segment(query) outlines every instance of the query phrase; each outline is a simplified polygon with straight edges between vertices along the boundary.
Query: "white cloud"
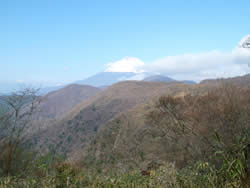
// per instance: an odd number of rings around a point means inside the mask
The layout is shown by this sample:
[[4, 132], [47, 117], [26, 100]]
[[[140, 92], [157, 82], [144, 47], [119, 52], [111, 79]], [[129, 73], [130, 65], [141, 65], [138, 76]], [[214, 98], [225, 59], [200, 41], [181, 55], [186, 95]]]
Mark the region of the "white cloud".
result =
[[133, 57], [126, 57], [118, 61], [109, 63], [105, 66], [107, 66], [107, 70], [106, 68], [105, 72], [132, 72], [136, 73], [143, 72], [142, 66], [143, 68], [144, 64], [145, 63], [137, 58]]
[[[155, 73], [165, 75], [173, 78], [179, 80], [190, 80], [199, 81], [210, 78], [224, 78], [238, 76], [250, 73], [250, 49], [243, 48], [242, 45], [245, 41], [250, 40], [250, 35], [246, 35], [240, 42], [231, 52], [226, 52], [214, 51], [192, 54], [186, 54], [174, 56], [168, 56], [164, 58], [159, 59], [151, 63], [146, 65], [140, 60], [136, 58], [132, 57], [127, 57], [119, 61], [107, 64], [106, 72], [123, 72], [146, 73]], [[140, 79], [145, 76], [141, 74], [137, 76], [132, 79]]]
[[197, 81], [209, 78], [229, 77], [247, 74], [250, 72], [248, 65], [250, 62], [250, 51], [246, 52], [245, 49], [238, 49], [228, 53], [215, 51], [203, 53], [195, 54], [187, 54], [176, 56], [170, 56], [157, 60], [143, 68], [147, 71], [159, 72], [160, 73], [172, 77], [176, 79], [191, 79]]
[[175, 56], [170, 56], [163, 58], [159, 59], [144, 67], [144, 71], [158, 72], [165, 75], [172, 77], [172, 78], [181, 80], [185, 79], [189, 79], [193, 80], [198, 81], [209, 78], [223, 78], [237, 76], [246, 74], [250, 73], [250, 49], [242, 48], [242, 43], [250, 38], [250, 35], [246, 36], [240, 41], [239, 45], [230, 52], [223, 52], [215, 51], [193, 54], [186, 54]]

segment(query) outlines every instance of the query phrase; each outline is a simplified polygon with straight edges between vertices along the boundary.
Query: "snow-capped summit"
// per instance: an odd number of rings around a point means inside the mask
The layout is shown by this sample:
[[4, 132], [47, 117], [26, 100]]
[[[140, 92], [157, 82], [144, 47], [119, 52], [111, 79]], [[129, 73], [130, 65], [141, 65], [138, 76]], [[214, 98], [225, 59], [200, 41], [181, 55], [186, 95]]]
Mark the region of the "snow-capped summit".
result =
[[105, 66], [107, 66], [107, 70], [106, 68], [105, 72], [126, 72], [139, 73], [144, 72], [141, 67], [144, 65], [144, 62], [137, 58], [133, 57], [126, 57], [118, 61], [109, 63]]
[[239, 42], [238, 47], [241, 48], [249, 48], [250, 50], [250, 34], [246, 35], [248, 36], [243, 37], [243, 39]]

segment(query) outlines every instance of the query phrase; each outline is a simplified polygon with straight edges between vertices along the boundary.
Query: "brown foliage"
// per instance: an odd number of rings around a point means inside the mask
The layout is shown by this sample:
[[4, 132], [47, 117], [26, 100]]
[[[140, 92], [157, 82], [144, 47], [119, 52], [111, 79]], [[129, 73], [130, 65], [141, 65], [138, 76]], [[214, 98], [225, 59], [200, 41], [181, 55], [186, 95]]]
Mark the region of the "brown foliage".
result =
[[231, 148], [237, 141], [243, 133], [249, 133], [250, 123], [250, 90], [241, 89], [231, 85], [224, 85], [213, 90], [204, 95], [188, 95], [176, 98], [171, 96], [164, 96], [160, 98], [156, 106], [155, 110], [148, 115], [148, 122], [150, 125], [158, 128], [162, 138], [166, 139], [168, 143], [171, 143], [172, 149], [182, 152], [183, 156], [183, 161], [178, 164], [186, 164], [189, 160], [194, 159], [194, 160], [211, 156], [211, 153], [215, 151], [218, 146], [214, 139], [215, 134], [218, 134], [223, 144], [225, 144], [225, 148]]

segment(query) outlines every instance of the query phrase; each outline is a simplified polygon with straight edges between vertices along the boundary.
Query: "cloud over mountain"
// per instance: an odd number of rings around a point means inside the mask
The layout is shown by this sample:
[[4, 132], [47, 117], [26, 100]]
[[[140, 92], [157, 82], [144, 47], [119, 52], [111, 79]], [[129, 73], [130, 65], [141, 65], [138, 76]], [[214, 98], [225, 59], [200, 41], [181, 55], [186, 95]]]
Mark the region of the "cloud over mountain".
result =
[[131, 72], [136, 73], [143, 72], [143, 70], [144, 62], [137, 58], [133, 57], [126, 57], [118, 61], [109, 63], [105, 66], [107, 66], [107, 70], [106, 68], [105, 72]]
[[237, 49], [229, 53], [215, 51], [196, 54], [187, 54], [176, 56], [169, 56], [165, 58], [159, 59], [148, 65], [144, 69], [147, 71], [151, 71], [156, 72], [167, 75], [176, 79], [190, 79], [198, 81], [208, 78], [229, 77], [247, 74], [250, 70], [248, 64], [250, 61], [250, 52], [246, 53], [241, 50]]
[[180, 80], [186, 79], [198, 81], [209, 78], [224, 78], [242, 75], [250, 73], [250, 49], [245, 48], [241, 45], [246, 41], [250, 40], [250, 35], [246, 35], [239, 43], [238, 46], [234, 48], [231, 52], [226, 52], [214, 51], [199, 53], [189, 53], [181, 55], [173, 56], [169, 56], [162, 58], [156, 60], [149, 64], [145, 64], [140, 60], [136, 58], [132, 57], [127, 57], [119, 61], [107, 64], [106, 72], [132, 72], [136, 73], [147, 72], [155, 73], [169, 76], [175, 79]]

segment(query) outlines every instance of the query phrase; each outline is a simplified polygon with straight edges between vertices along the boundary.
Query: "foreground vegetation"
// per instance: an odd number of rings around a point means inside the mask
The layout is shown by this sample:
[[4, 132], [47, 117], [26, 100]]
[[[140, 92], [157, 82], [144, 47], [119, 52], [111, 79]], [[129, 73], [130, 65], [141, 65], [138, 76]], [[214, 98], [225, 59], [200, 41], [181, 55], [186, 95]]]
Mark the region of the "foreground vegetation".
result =
[[166, 164], [158, 169], [156, 170], [151, 170], [147, 175], [135, 170], [130, 172], [117, 175], [92, 174], [74, 169], [71, 165], [64, 163], [56, 167], [53, 172], [49, 174], [48, 169], [40, 169], [40, 175], [36, 174], [23, 177], [13, 176], [4, 177], [0, 178], [0, 187], [21, 187], [86, 187], [101, 187], [105, 188], [118, 187], [150, 187], [154, 188], [161, 187], [185, 187], [189, 188], [198, 187], [212, 187], [216, 188], [229, 187], [248, 187], [250, 182], [241, 182], [242, 169], [238, 166], [238, 168], [232, 170], [230, 166], [226, 166], [228, 169], [223, 168], [218, 170], [208, 163], [198, 162], [196, 165], [187, 167], [181, 170], [176, 169], [173, 164]]

